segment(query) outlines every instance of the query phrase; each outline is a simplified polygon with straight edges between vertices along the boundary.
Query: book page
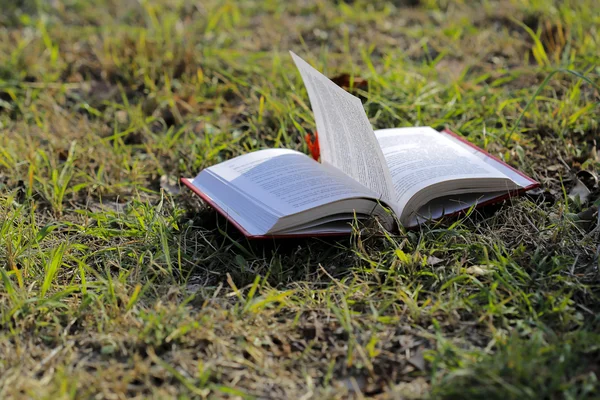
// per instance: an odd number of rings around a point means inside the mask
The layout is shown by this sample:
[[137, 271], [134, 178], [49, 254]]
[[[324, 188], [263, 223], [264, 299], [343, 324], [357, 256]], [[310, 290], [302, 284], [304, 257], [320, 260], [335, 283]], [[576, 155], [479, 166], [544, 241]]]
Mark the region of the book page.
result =
[[436, 183], [463, 179], [484, 178], [496, 178], [509, 179], [503, 174], [449, 139], [430, 127], [417, 127], [413, 128], [387, 129], [376, 131], [375, 133], [384, 155], [392, 177], [397, 203], [401, 206], [406, 205], [410, 198], [420, 190]]
[[446, 215], [451, 215], [459, 211], [467, 209], [473, 205], [482, 204], [494, 199], [501, 197], [504, 193], [493, 192], [491, 193], [469, 193], [458, 195], [450, 195], [437, 198], [420, 207], [416, 213], [412, 214], [405, 224], [406, 228], [416, 226], [427, 221], [438, 219]]
[[391, 177], [367, 116], [360, 100], [342, 89], [295, 54], [290, 52], [300, 72], [308, 93], [314, 115], [319, 136], [319, 141], [322, 163], [334, 166], [352, 178], [381, 196], [381, 199], [390, 202], [394, 199], [392, 188], [393, 188]]
[[241, 156], [211, 167], [206, 170], [244, 196], [252, 199], [276, 216], [281, 217], [293, 214], [339, 200], [362, 197], [377, 198], [377, 194], [369, 190], [334, 168], [322, 165], [300, 152], [284, 149], [271, 149], [258, 151]]
[[467, 151], [474, 156], [479, 158], [487, 164], [500, 171], [518, 185], [524, 188], [536, 184], [536, 181], [515, 170], [506, 164], [496, 159], [480, 149], [474, 146], [469, 145], [462, 140], [456, 137], [448, 131], [445, 130], [440, 132], [443, 135], [465, 149]]

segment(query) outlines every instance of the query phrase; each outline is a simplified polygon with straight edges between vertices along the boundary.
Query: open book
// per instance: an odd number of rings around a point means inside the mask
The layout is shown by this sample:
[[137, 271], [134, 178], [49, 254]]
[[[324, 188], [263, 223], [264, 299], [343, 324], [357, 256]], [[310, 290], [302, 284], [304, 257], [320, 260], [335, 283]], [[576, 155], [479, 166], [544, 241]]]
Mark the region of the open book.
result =
[[537, 182], [447, 130], [440, 132], [428, 127], [386, 129], [374, 131], [359, 99], [343, 90], [295, 54], [291, 53], [304, 81], [315, 117], [321, 155], [321, 163], [297, 151], [286, 149], [266, 149], [239, 156], [201, 171], [194, 179], [182, 179], [183, 183], [214, 207], [246, 235], [250, 237], [311, 236], [350, 233], [352, 221], [376, 217], [386, 229], [393, 229], [396, 219], [406, 228], [472, 207], [493, 202], [538, 186]]

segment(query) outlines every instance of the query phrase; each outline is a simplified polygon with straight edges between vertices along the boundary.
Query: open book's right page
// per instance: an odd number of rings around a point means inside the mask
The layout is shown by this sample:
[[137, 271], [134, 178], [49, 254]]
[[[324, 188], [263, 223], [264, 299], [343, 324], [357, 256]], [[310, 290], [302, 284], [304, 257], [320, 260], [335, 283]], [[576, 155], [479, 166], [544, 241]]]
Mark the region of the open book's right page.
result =
[[505, 175], [517, 184], [526, 190], [539, 186], [539, 182], [538, 182], [506, 164], [483, 150], [477, 147], [465, 139], [452, 132], [447, 129], [440, 132], [442, 134], [447, 138], [459, 145], [464, 149], [474, 156], [479, 158], [487, 164], [502, 172]]
[[[375, 133], [382, 150], [392, 177], [397, 204], [402, 216], [406, 217], [406, 211], [416, 211], [406, 209], [414, 206], [415, 199], [425, 202], [436, 196], [482, 192], [494, 192], [515, 190], [520, 185], [493, 165], [488, 164], [486, 160], [449, 136], [436, 131], [429, 127], [417, 127], [377, 130]], [[438, 193], [431, 190], [423, 195], [424, 189], [436, 187]], [[448, 204], [445, 213], [451, 212], [452, 205]]]

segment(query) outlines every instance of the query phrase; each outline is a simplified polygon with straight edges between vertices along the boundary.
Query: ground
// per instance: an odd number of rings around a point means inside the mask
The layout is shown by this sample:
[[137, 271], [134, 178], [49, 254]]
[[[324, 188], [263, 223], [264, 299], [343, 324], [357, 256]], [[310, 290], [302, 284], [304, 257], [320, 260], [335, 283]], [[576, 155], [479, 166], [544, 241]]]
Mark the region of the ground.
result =
[[[594, 0], [377, 1], [57, 0], [0, 0], [0, 393], [0, 398], [108, 398], [286, 398], [290, 399], [387, 398], [583, 399], [600, 397], [600, 310], [598, 188], [593, 175], [600, 170], [599, 44], [600, 4]], [[285, 147], [309, 152], [303, 136], [315, 130], [306, 92], [287, 52], [291, 49], [361, 98], [374, 128], [422, 125], [451, 129], [540, 181], [543, 188], [532, 194], [413, 230], [387, 233], [359, 226], [350, 238], [249, 242], [176, 181], [231, 157], [264, 147]], [[576, 190], [578, 176], [592, 193]]]

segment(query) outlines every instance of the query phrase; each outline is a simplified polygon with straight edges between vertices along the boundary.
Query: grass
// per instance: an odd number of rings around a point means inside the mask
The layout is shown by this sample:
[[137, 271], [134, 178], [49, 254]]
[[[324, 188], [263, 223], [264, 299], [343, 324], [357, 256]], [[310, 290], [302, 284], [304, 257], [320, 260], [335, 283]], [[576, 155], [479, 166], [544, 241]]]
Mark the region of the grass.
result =
[[[61, 0], [52, 2], [0, 0], [0, 282], [0, 398], [389, 398], [584, 399], [599, 398], [600, 344], [599, 269], [598, 186], [586, 202], [568, 197], [578, 170], [599, 171], [599, 8], [595, 1], [395, 1], [286, 2]], [[188, 191], [168, 183], [239, 154], [265, 147], [286, 147], [308, 152], [303, 136], [315, 128], [304, 87], [286, 51], [293, 50], [331, 77], [345, 73], [366, 80], [369, 86], [356, 89], [375, 128], [421, 125], [450, 128], [542, 182], [544, 191], [461, 217], [383, 236], [362, 228], [346, 239], [248, 242]]]

